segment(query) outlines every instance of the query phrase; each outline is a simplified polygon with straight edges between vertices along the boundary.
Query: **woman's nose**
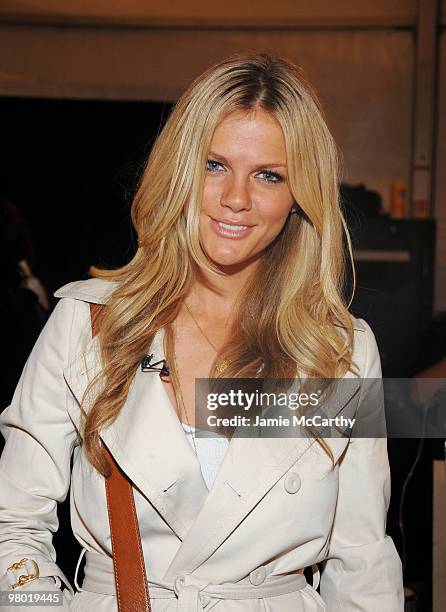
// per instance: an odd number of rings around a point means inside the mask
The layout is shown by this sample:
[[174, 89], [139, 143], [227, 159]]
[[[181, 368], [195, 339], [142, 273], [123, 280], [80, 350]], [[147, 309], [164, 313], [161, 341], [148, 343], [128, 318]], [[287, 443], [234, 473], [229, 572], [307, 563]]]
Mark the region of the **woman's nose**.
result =
[[231, 208], [234, 212], [251, 208], [251, 198], [248, 181], [243, 178], [228, 177], [223, 191], [221, 197], [221, 205]]

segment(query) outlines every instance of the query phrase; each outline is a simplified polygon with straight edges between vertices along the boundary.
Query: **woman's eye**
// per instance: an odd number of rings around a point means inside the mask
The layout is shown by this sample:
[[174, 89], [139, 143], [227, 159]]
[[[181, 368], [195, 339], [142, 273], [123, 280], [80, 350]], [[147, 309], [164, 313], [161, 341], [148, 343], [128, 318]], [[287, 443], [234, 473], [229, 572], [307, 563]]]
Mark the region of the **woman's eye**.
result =
[[[279, 183], [285, 181], [284, 177], [280, 174], [276, 172], [268, 170], [264, 170], [257, 174], [261, 179], [268, 183]], [[210, 172], [220, 172], [225, 170], [224, 165], [216, 160], [208, 159], [206, 162], [206, 170]]]
[[266, 182], [273, 183], [277, 183], [282, 182], [284, 181], [284, 177], [280, 174], [276, 172], [266, 170], [259, 173], [259, 174]]
[[212, 172], [213, 171], [218, 171], [222, 169], [223, 167], [221, 163], [214, 160], [208, 159], [206, 162], [206, 169]]

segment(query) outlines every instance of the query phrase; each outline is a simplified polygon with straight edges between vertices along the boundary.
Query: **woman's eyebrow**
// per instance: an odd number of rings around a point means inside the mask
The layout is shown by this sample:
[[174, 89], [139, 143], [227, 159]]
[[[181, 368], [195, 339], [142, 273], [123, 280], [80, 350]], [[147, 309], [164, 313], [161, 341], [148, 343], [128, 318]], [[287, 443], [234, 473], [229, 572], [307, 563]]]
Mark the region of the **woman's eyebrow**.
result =
[[[260, 164], [256, 165], [254, 169], [255, 170], [283, 167], [285, 168], [287, 167], [286, 163], [280, 162], [276, 162], [272, 163], [268, 163]], [[230, 162], [224, 156], [217, 153], [213, 151], [209, 151], [207, 156], [214, 158], [218, 161], [221, 161], [226, 164], [230, 165]]]

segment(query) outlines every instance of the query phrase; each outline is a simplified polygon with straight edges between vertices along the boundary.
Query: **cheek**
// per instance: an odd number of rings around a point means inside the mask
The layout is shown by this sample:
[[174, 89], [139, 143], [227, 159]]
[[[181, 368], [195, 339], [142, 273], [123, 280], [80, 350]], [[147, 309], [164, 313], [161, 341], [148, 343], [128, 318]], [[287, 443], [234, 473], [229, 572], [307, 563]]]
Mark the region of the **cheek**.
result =
[[221, 191], [221, 187], [219, 186], [218, 181], [210, 181], [205, 183], [203, 189], [202, 203], [203, 207], [205, 207], [219, 201]]
[[258, 208], [260, 214], [265, 223], [274, 227], [283, 225], [290, 211], [293, 201], [291, 198], [285, 197], [278, 195], [263, 199]]

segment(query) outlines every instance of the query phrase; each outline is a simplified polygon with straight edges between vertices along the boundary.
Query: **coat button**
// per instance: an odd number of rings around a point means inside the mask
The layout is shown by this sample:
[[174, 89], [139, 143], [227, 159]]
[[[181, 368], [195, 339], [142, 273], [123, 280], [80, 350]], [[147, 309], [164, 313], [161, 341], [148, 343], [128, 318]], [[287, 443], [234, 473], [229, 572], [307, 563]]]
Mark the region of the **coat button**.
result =
[[284, 485], [285, 489], [288, 493], [293, 494], [297, 493], [301, 487], [301, 480], [299, 476], [296, 472], [290, 472], [286, 477], [284, 481]]
[[266, 571], [264, 567], [262, 566], [252, 571], [249, 576], [249, 579], [252, 585], [257, 586], [263, 583], [265, 579], [266, 575]]
[[178, 596], [181, 589], [185, 584], [187, 574], [185, 573], [181, 573], [175, 578], [174, 583], [174, 590], [177, 596]]

